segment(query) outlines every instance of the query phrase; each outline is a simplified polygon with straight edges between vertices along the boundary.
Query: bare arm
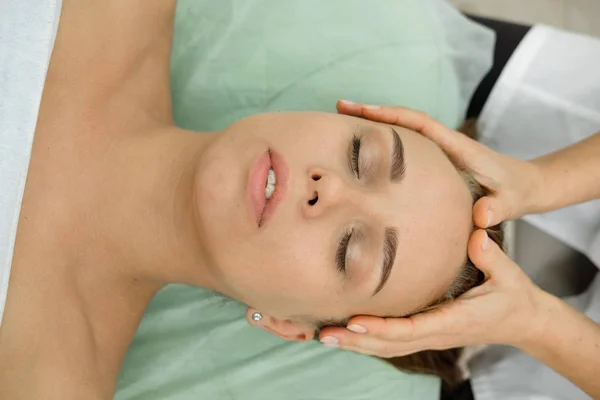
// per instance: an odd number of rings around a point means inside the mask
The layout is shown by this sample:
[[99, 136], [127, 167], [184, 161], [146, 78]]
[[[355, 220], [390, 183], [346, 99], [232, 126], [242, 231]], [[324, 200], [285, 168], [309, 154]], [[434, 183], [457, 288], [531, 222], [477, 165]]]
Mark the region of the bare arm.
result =
[[548, 321], [544, 331], [541, 335], [517, 346], [523, 351], [536, 358], [541, 362], [547, 365], [579, 387], [594, 399], [600, 399], [600, 380], [598, 376], [600, 369], [600, 326], [559, 299], [549, 296], [547, 303], [552, 316]]
[[[150, 109], [164, 109], [164, 119], [171, 121], [170, 110], [169, 63], [176, 5], [176, 0], [107, 0], [103, 1], [85, 0], [64, 0], [59, 28], [44, 91], [54, 94], [50, 102], [58, 101], [73, 114], [88, 114], [90, 109], [97, 111], [99, 107], [109, 107], [122, 110], [125, 115], [133, 104], [147, 104]], [[109, 102], [117, 96], [121, 103]], [[124, 115], [123, 120], [130, 116]]]
[[545, 212], [562, 208], [567, 206], [600, 198], [600, 132], [593, 136], [572, 146], [548, 155], [536, 159], [531, 162], [538, 166], [543, 180], [539, 186], [538, 193], [530, 203], [533, 213]]

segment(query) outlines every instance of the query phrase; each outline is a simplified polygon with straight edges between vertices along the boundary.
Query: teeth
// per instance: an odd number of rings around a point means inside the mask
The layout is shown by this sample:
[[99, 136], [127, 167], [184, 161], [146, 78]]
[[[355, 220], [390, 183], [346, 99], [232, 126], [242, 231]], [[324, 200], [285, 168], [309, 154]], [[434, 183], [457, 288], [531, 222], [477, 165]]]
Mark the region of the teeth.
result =
[[265, 196], [267, 200], [271, 200], [270, 199], [275, 191], [276, 177], [275, 173], [273, 169], [269, 169], [268, 176], [265, 189]]
[[271, 185], [275, 185], [276, 183], [276, 177], [275, 173], [273, 169], [269, 169], [268, 174], [268, 176], [267, 183]]
[[267, 184], [267, 185], [265, 188], [265, 196], [267, 200], [270, 200], [275, 190], [275, 185]]

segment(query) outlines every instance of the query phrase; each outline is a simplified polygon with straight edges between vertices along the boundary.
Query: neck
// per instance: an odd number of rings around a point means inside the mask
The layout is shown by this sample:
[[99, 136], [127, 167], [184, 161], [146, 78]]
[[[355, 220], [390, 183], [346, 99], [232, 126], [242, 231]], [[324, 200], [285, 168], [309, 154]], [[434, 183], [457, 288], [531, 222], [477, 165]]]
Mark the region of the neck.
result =
[[110, 166], [109, 174], [108, 207], [99, 206], [102, 211], [97, 218], [98, 228], [102, 233], [103, 254], [107, 255], [106, 268], [110, 275], [122, 282], [149, 283], [152, 287], [159, 288], [169, 283], [182, 283], [217, 290], [215, 280], [211, 273], [196, 223], [196, 208], [193, 195], [194, 181], [198, 161], [213, 138], [215, 133], [198, 133], [182, 130], [173, 126], [135, 137], [118, 148], [115, 160], [124, 160]]
[[[101, 368], [116, 379], [116, 374], [147, 305], [158, 290], [168, 283], [182, 283], [219, 291], [202, 246], [202, 238], [196, 227], [196, 208], [193, 195], [194, 181], [198, 161], [214, 137], [213, 133], [203, 134], [185, 131], [172, 126], [160, 128], [140, 135], [132, 135], [109, 142], [107, 154], [101, 158], [111, 161], [101, 164], [96, 175], [89, 175], [87, 182], [81, 182], [78, 199], [84, 200], [72, 214], [75, 218], [72, 227], [73, 239], [69, 247], [71, 272], [84, 299], [86, 318], [91, 325], [97, 345]], [[97, 149], [97, 154], [105, 151]]]

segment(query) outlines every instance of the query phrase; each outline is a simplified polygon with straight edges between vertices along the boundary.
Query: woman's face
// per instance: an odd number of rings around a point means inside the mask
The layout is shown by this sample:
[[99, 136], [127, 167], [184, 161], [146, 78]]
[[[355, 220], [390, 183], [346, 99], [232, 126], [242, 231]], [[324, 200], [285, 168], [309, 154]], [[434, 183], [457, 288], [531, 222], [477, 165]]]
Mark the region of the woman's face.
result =
[[[472, 229], [472, 198], [466, 183], [444, 153], [430, 141], [417, 133], [397, 127], [334, 114], [318, 113], [272, 113], [253, 116], [230, 126], [207, 149], [196, 178], [196, 196], [199, 228], [204, 240], [203, 245], [223, 293], [241, 301], [269, 316], [280, 319], [342, 319], [359, 314], [404, 316], [428, 305], [442, 295], [456, 277], [466, 258], [467, 242]], [[265, 178], [269, 165], [275, 169], [275, 192], [263, 210]]]

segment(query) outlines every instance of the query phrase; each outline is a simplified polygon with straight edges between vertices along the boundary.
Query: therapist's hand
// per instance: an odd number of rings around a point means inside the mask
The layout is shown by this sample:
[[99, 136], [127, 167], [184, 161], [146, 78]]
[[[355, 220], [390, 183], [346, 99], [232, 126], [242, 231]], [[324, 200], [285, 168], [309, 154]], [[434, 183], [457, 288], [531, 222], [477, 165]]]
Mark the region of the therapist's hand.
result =
[[[386, 318], [359, 316], [352, 318], [348, 325], [348, 329], [337, 327], [327, 327], [321, 331], [319, 337], [323, 343], [366, 354], [387, 358], [402, 356], [429, 349], [440, 350], [471, 345], [488, 344], [506, 344], [519, 347], [524, 343], [530, 343], [542, 334], [550, 318], [552, 300], [552, 296], [538, 288], [527, 276], [487, 235], [484, 230], [478, 230], [471, 237], [468, 248], [469, 256], [476, 266], [485, 273], [487, 278], [484, 284], [473, 289], [457, 299], [430, 311], [405, 318]], [[337, 346], [334, 339], [338, 340]]]
[[401, 126], [420, 133], [434, 142], [445, 151], [459, 168], [469, 171], [480, 184], [489, 190], [489, 195], [479, 200], [474, 207], [474, 222], [478, 227], [483, 228], [496, 225], [506, 220], [515, 219], [530, 212], [534, 212], [543, 186], [541, 170], [535, 164], [518, 160], [498, 153], [460, 133], [446, 127], [426, 114], [401, 107], [381, 106], [371, 106], [343, 101], [338, 101], [337, 108], [339, 113], [368, 119], [379, 122]]

